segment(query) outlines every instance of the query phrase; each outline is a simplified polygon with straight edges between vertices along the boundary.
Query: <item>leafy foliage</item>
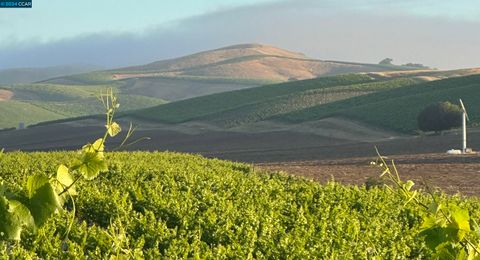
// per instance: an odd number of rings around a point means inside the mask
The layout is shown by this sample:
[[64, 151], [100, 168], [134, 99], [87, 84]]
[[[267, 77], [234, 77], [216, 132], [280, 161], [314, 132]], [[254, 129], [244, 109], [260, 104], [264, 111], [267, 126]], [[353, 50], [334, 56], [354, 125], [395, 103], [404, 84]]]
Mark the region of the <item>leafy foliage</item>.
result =
[[28, 177], [25, 189], [27, 194], [21, 194], [21, 190], [13, 190], [12, 194], [6, 193], [7, 187], [1, 182], [0, 187], [0, 228], [0, 240], [20, 240], [23, 231], [36, 231], [37, 228], [41, 228], [54, 214], [62, 210], [63, 206], [67, 199], [68, 194], [73, 201], [72, 196], [77, 194], [74, 185], [82, 177], [86, 180], [92, 180], [98, 176], [100, 172], [109, 170], [108, 169], [104, 154], [104, 144], [108, 136], [116, 136], [121, 130], [120, 126], [113, 120], [115, 112], [119, 105], [112, 89], [99, 96], [106, 111], [106, 131], [104, 137], [96, 140], [93, 144], [87, 144], [81, 149], [81, 159], [70, 168], [62, 164], [58, 168], [55, 174], [49, 176], [44, 173], [36, 173]]
[[433, 131], [437, 132], [450, 129], [455, 127], [459, 127], [461, 124], [462, 109], [457, 105], [455, 105], [447, 101], [448, 102], [440, 102], [428, 106], [423, 110], [419, 114], [417, 118], [418, 126], [420, 130], [425, 131]]
[[[365, 187], [345, 186], [335, 183], [323, 184], [279, 173], [256, 172], [250, 165], [205, 158], [197, 155], [153, 152], [110, 152], [105, 154], [109, 170], [90, 182], [79, 182], [75, 184], [78, 194], [75, 198], [76, 213], [74, 221], [66, 223], [65, 219], [72, 217], [70, 210], [63, 210], [53, 215], [35, 235], [29, 235], [17, 243], [10, 253], [21, 258], [30, 255], [43, 258], [85, 258], [104, 259], [116, 254], [139, 255], [147, 259], [172, 258], [249, 258], [279, 258], [287, 256], [301, 259], [316, 258], [371, 259], [375, 257], [387, 259], [428, 258], [434, 253], [426, 244], [420, 235], [423, 218], [419, 206], [413, 203], [405, 205], [405, 197], [398, 196], [396, 191], [381, 187]], [[56, 163], [66, 164], [79, 156], [77, 152], [21, 153], [23, 152], [5, 153], [0, 168], [0, 175], [8, 184], [21, 183], [29, 177], [29, 172], [57, 172]], [[480, 219], [480, 201], [476, 198], [462, 198], [437, 195], [438, 203], [453, 204], [468, 210], [471, 219]], [[417, 191], [416, 199], [425, 203], [429, 202], [429, 197]], [[0, 244], [0, 255], [8, 253], [8, 244]], [[64, 234], [72, 223], [68, 239], [64, 242]], [[71, 209], [71, 201], [67, 201], [63, 209]]]
[[429, 193], [431, 197], [429, 201], [423, 201], [418, 198], [419, 192], [411, 189], [414, 185], [413, 181], [409, 180], [404, 183], [400, 178], [397, 169], [393, 161], [389, 165], [379, 153], [379, 159], [371, 164], [377, 165], [383, 170], [381, 177], [385, 176], [395, 185], [395, 189], [387, 186], [391, 191], [395, 192], [405, 199], [405, 205], [412, 202], [418, 206], [418, 211], [422, 218], [422, 224], [418, 235], [424, 239], [427, 246], [433, 252], [430, 258], [437, 259], [480, 259], [480, 227], [476, 224], [475, 220], [470, 218], [469, 211], [460, 207], [454, 203], [440, 201], [437, 195], [431, 191]]

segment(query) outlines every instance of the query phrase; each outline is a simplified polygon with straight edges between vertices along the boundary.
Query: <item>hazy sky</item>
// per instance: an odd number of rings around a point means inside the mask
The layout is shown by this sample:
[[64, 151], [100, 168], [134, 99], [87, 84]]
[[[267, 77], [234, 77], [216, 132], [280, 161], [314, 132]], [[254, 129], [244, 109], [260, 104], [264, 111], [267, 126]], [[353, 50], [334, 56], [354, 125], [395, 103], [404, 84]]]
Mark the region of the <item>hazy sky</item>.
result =
[[383, 58], [392, 57], [395, 63], [417, 62], [439, 68], [480, 67], [480, 1], [474, 0], [285, 0], [142, 0], [133, 1], [113, 0], [89, 0], [77, 1], [55, 0], [33, 0], [33, 9], [0, 9], [0, 68], [73, 64], [90, 64], [112, 67], [140, 64], [233, 44], [254, 42], [268, 44], [295, 51], [301, 51], [312, 58], [376, 63]]

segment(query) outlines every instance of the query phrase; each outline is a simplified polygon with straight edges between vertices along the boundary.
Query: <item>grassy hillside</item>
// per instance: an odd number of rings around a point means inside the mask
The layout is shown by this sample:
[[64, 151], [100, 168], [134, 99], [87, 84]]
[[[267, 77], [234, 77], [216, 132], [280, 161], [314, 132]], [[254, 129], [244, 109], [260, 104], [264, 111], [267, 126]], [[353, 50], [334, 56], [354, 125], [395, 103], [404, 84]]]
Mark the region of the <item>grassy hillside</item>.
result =
[[411, 132], [417, 129], [416, 120], [418, 113], [429, 104], [447, 100], [457, 104], [460, 97], [466, 105], [472, 122], [480, 122], [480, 79], [480, 75], [467, 76], [423, 83], [379, 92], [322, 105], [315, 106], [283, 115], [275, 117], [277, 120], [295, 123], [316, 120], [327, 117], [334, 116], [342, 116], [358, 120], [378, 126], [405, 132]]
[[19, 101], [0, 101], [0, 128], [18, 127], [20, 122], [22, 122], [26, 125], [32, 124], [38, 122], [58, 119], [62, 118], [62, 115], [40, 107], [30, 103]]
[[413, 68], [391, 65], [367, 64], [348, 62], [325, 61], [312, 59], [300, 53], [293, 52], [272, 46], [257, 44], [241, 44], [213, 50], [206, 51], [174, 59], [155, 62], [145, 65], [118, 69], [109, 71], [117, 78], [127, 78], [161, 76], [188, 77], [228, 78], [237, 79], [249, 79], [283, 81], [315, 78], [315, 77], [358, 72], [365, 72], [395, 70], [407, 70]]
[[271, 46], [256, 44], [242, 44], [198, 53], [169, 60], [158, 61], [148, 64], [105, 71], [100, 71], [50, 79], [42, 83], [68, 85], [99, 85], [104, 84], [115, 85], [123, 89], [126, 93], [154, 97], [170, 101], [174, 101], [222, 92], [248, 88], [268, 84], [343, 74], [361, 72], [406, 71], [414, 68], [391, 65], [366, 64], [349, 62], [323, 61], [309, 58], [302, 54], [285, 50]]
[[41, 122], [73, 117], [97, 114], [102, 110], [101, 103], [96, 99], [99, 93], [109, 87], [114, 87], [119, 93], [119, 97], [122, 101], [121, 111], [133, 110], [158, 105], [164, 103], [163, 100], [146, 96], [135, 95], [124, 93], [113, 85], [67, 85], [39, 83], [35, 84], [26, 84], [5, 86], [3, 89], [13, 92], [13, 96], [7, 100], [0, 100], [0, 128], [16, 127], [21, 121], [27, 125]]
[[[0, 256], [11, 258], [75, 259], [82, 258], [106, 259], [120, 250], [124, 254], [149, 259], [174, 258], [255, 258], [283, 258], [302, 259], [313, 258], [368, 259], [379, 258], [388, 259], [429, 258], [432, 253], [418, 237], [421, 218], [414, 203], [404, 206], [404, 200], [387, 189], [344, 186], [332, 183], [325, 185], [281, 174], [256, 172], [248, 165], [216, 160], [208, 160], [199, 156], [169, 153], [108, 153], [109, 171], [101, 174], [94, 182], [78, 182], [78, 194], [75, 198], [77, 211], [67, 241], [64, 235], [72, 215], [70, 210], [60, 212], [34, 235], [28, 235], [13, 247], [10, 243], [0, 242]], [[54, 173], [59, 162], [68, 164], [77, 156], [75, 152], [59, 153], [17, 153], [6, 153], [0, 161], [0, 176], [7, 188], [23, 184], [31, 173]], [[461, 207], [469, 209], [471, 218], [479, 219], [478, 199], [472, 198], [460, 201]], [[440, 201], [459, 201], [459, 197], [440, 197]], [[420, 194], [418, 198], [423, 201], [424, 196]]]
[[285, 83], [223, 93], [200, 97], [172, 103], [134, 112], [132, 115], [156, 121], [170, 123], [178, 123], [193, 120], [200, 120], [214, 122], [228, 127], [240, 124], [262, 120], [272, 116], [302, 109], [308, 107], [366, 94], [373, 92], [415, 84], [418, 80], [405, 78], [380, 80], [376, 80], [366, 75], [356, 74], [345, 75]]

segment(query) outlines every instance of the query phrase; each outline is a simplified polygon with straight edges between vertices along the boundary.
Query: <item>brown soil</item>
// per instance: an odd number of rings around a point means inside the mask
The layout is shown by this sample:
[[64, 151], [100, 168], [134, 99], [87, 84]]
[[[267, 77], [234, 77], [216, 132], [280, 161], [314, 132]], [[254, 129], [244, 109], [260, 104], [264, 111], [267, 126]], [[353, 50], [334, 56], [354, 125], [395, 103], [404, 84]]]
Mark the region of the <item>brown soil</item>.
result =
[[[318, 136], [314, 134], [288, 131], [260, 132], [255, 133], [210, 131], [203, 133], [194, 134], [162, 129], [140, 129], [134, 133], [135, 138], [146, 136], [152, 138], [129, 147], [129, 150], [170, 151], [197, 153], [205, 156], [255, 164], [265, 169], [286, 171], [295, 175], [303, 176], [324, 182], [333, 178], [337, 181], [349, 184], [364, 184], [367, 179], [379, 175], [379, 169], [373, 168], [368, 164], [376, 157], [374, 146], [378, 147], [382, 154], [396, 161], [400, 173], [403, 179], [412, 179], [418, 184], [425, 180], [429, 185], [441, 187], [445, 192], [480, 196], [480, 156], [476, 154], [465, 156], [448, 156], [444, 154], [448, 149], [458, 148], [461, 142], [461, 136], [453, 132], [443, 136], [399, 137], [393, 139], [367, 142], [356, 142], [349, 140]], [[0, 132], [0, 146], [8, 151], [20, 149], [25, 150], [47, 150], [78, 149], [84, 144], [93, 140], [102, 135], [101, 122], [93, 122], [82, 126], [66, 123], [35, 127], [29, 129]], [[474, 150], [480, 150], [480, 132], [470, 128], [468, 143]], [[112, 148], [117, 146], [121, 141], [121, 136], [106, 145]], [[123, 129], [129, 128], [125, 122], [121, 122]]]
[[[394, 160], [395, 164], [402, 180], [413, 180], [419, 188], [423, 189], [432, 188], [439, 188], [447, 193], [452, 194], [460, 193], [461, 195], [476, 196], [480, 196], [480, 158], [479, 154], [465, 155], [423, 154], [419, 154], [412, 156], [399, 155], [397, 156], [391, 156], [388, 160]], [[323, 183], [333, 180], [345, 184], [363, 185], [368, 181], [373, 179], [378, 181], [382, 170], [377, 166], [373, 166], [369, 163], [376, 160], [373, 157], [342, 160], [308, 161], [269, 163], [257, 164], [261, 169], [287, 172], [291, 174], [317, 180]]]

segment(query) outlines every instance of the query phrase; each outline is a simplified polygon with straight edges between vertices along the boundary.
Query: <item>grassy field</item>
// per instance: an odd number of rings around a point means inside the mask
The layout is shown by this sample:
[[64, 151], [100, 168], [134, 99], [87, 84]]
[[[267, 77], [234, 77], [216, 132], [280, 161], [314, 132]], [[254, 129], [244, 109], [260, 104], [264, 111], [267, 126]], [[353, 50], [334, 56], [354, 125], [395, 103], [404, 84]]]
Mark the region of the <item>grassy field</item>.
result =
[[0, 104], [0, 128], [18, 127], [20, 122], [22, 122], [26, 125], [42, 121], [53, 120], [62, 118], [62, 115], [37, 106], [33, 104], [25, 102], [19, 101], [2, 101]]
[[416, 119], [419, 112], [428, 105], [434, 103], [441, 101], [450, 101], [457, 104], [460, 97], [467, 106], [468, 112], [472, 123], [478, 123], [480, 119], [480, 75], [473, 75], [423, 83], [379, 92], [322, 105], [315, 106], [276, 117], [279, 121], [285, 121], [295, 123], [316, 120], [332, 116], [340, 116], [355, 119], [372, 125], [404, 132], [410, 133], [417, 129], [417, 124]]
[[[109, 170], [91, 182], [79, 182], [75, 199], [77, 212], [67, 241], [64, 235], [71, 216], [71, 203], [67, 203], [68, 210], [60, 212], [35, 234], [25, 235], [23, 240], [12, 247], [10, 243], [0, 242], [0, 255], [12, 258], [88, 258], [103, 259], [120, 252], [131, 257], [160, 258], [317, 258], [371, 259], [377, 257], [388, 259], [427, 258], [432, 254], [418, 236], [421, 219], [414, 204], [404, 205], [404, 201], [388, 189], [345, 186], [333, 183], [322, 185], [318, 183], [277, 173], [257, 172], [249, 165], [217, 160], [211, 160], [195, 155], [168, 153], [134, 153], [108, 153]], [[52, 174], [59, 163], [69, 164], [77, 156], [75, 152], [55, 153], [16, 153], [5, 153], [0, 162], [0, 178], [8, 188], [22, 185], [28, 176], [35, 173]], [[454, 202], [470, 211], [472, 218], [479, 219], [478, 199], [441, 196], [438, 200]]]
[[133, 110], [158, 105], [166, 102], [163, 100], [146, 96], [142, 96], [129, 94], [123, 94], [121, 89], [113, 85], [68, 85], [39, 83], [37, 84], [29, 84], [13, 85], [2, 87], [14, 93], [13, 99], [0, 102], [0, 128], [16, 127], [21, 121], [27, 125], [42, 122], [72, 117], [76, 117], [95, 114], [102, 110], [102, 106], [97, 97], [101, 92], [110, 87], [116, 89], [122, 102], [121, 111]]

